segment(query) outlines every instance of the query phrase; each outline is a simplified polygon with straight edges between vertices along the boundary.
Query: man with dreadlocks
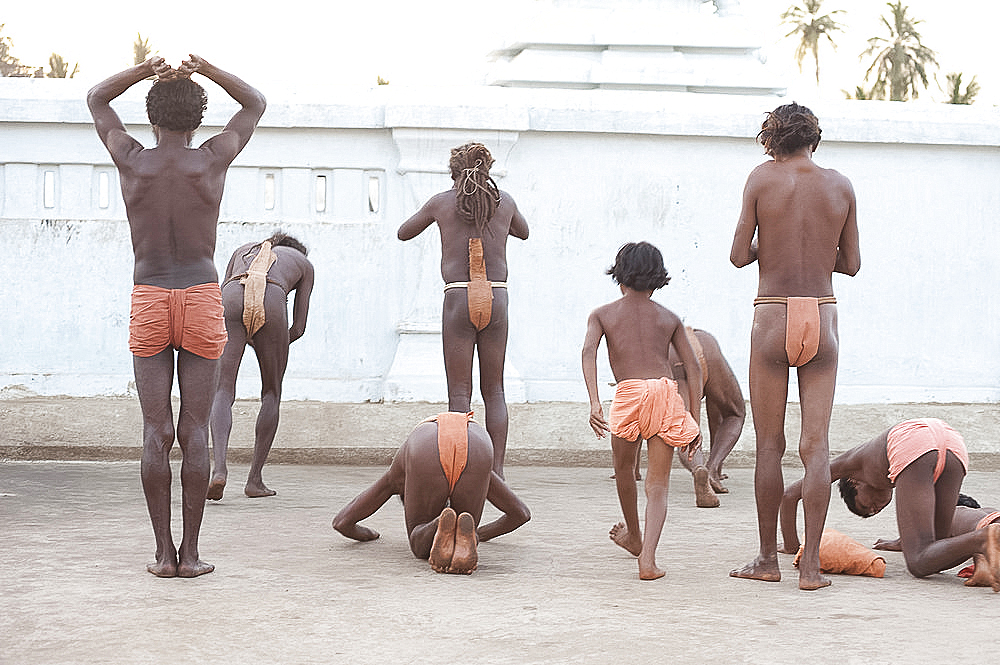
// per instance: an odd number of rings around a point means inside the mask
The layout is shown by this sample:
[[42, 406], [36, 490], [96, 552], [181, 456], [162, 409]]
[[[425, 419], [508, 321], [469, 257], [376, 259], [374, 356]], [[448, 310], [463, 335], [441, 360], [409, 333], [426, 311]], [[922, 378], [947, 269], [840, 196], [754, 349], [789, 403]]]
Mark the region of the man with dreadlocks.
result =
[[[214, 261], [217, 224], [227, 169], [248, 142], [266, 107], [264, 96], [242, 80], [192, 54], [176, 70], [158, 56], [114, 75], [91, 88], [86, 99], [98, 134], [118, 169], [135, 254], [129, 340], [143, 421], [142, 483], [156, 542], [156, 559], [146, 570], [159, 577], [193, 577], [212, 572], [215, 567], [199, 559], [198, 542], [210, 472], [208, 448], [210, 410], [226, 336], [218, 277]], [[157, 78], [147, 93], [146, 108], [157, 146], [146, 149], [130, 135], [110, 103], [131, 87], [153, 76]], [[223, 88], [241, 107], [222, 131], [195, 148], [190, 148], [194, 132], [200, 125], [207, 101], [204, 89], [190, 77], [197, 72]], [[179, 549], [175, 547], [170, 526], [171, 476], [169, 456], [175, 435], [184, 456], [181, 467], [183, 534]], [[175, 360], [181, 403], [175, 431], [171, 401]]]
[[449, 164], [454, 187], [432, 197], [398, 229], [398, 238], [404, 241], [414, 238], [436, 221], [441, 237], [441, 273], [445, 283], [442, 323], [442, 335], [450, 411], [469, 412], [471, 403], [473, 354], [478, 353], [480, 376], [480, 391], [484, 401], [486, 427], [494, 446], [494, 470], [502, 479], [508, 427], [503, 378], [508, 328], [508, 311], [506, 243], [508, 235], [527, 240], [529, 232], [528, 225], [509, 194], [498, 189], [489, 172], [494, 160], [485, 146], [479, 143], [469, 143], [452, 149]]
[[[307, 257], [307, 248], [294, 237], [278, 232], [262, 242], [244, 244], [233, 253], [223, 280], [222, 295], [228, 340], [221, 359], [219, 383], [215, 393], [210, 422], [213, 447], [214, 469], [206, 498], [213, 500], [222, 499], [228, 473], [226, 458], [232, 423], [232, 407], [235, 399], [237, 376], [245, 349], [248, 344], [254, 349], [260, 371], [261, 385], [261, 407], [256, 421], [254, 453], [244, 492], [249, 497], [271, 496], [277, 493], [264, 485], [261, 473], [277, 431], [283, 378], [287, 365], [290, 344], [302, 336], [305, 330], [314, 278], [314, 267]], [[288, 326], [287, 297], [295, 290], [292, 325]]]
[[730, 576], [768, 581], [780, 581], [777, 553], [778, 514], [784, 487], [780, 463], [785, 450], [784, 424], [790, 367], [797, 367], [801, 413], [799, 453], [805, 469], [802, 491], [805, 525], [805, 545], [799, 568], [799, 589], [814, 590], [831, 583], [820, 574], [819, 547], [829, 501], [830, 470], [828, 433], [835, 387], [838, 358], [837, 311], [833, 295], [832, 272], [855, 275], [860, 267], [855, 195], [848, 179], [836, 171], [819, 167], [811, 158], [822, 136], [817, 118], [809, 109], [792, 102], [768, 113], [757, 138], [772, 159], [755, 168], [746, 182], [741, 213], [732, 245], [731, 262], [737, 267], [758, 263], [759, 281], [751, 339], [750, 370], [750, 401], [756, 436], [755, 486], [760, 549], [755, 561], [731, 572]]

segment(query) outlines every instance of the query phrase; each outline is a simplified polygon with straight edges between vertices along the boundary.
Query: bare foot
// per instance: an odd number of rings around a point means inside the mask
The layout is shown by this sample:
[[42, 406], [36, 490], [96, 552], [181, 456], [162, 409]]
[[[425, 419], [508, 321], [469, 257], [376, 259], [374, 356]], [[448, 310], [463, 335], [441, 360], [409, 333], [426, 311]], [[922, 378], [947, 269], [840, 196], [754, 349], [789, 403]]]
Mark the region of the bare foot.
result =
[[276, 495], [276, 491], [269, 489], [262, 483], [252, 483], [248, 482], [245, 486], [244, 491], [246, 496], [252, 498], [256, 498], [272, 496]]
[[176, 577], [178, 574], [178, 568], [176, 560], [167, 559], [151, 563], [147, 565], [147, 571], [157, 577], [166, 578]]
[[455, 535], [457, 523], [457, 516], [453, 509], [446, 507], [442, 511], [438, 519], [438, 524], [429, 557], [429, 562], [433, 570], [440, 573], [448, 572], [454, 555], [455, 545]]
[[[984, 554], [985, 571], [991, 578], [991, 586], [994, 592], [1000, 592], [1000, 524], [992, 524], [986, 527], [986, 545]], [[977, 571], [981, 567], [977, 564]]]
[[653, 580], [661, 578], [665, 575], [665, 571], [657, 567], [654, 560], [645, 561], [641, 556], [638, 561], [639, 569], [639, 576], [640, 580]]
[[641, 535], [631, 535], [624, 522], [619, 522], [610, 529], [609, 534], [610, 539], [618, 545], [625, 549], [634, 556], [639, 556], [642, 549], [642, 540]]
[[713, 476], [710, 471], [709, 482], [711, 487], [713, 491], [717, 494], [729, 493], [729, 490], [723, 485], [721, 480], [723, 476]]
[[226, 483], [226, 477], [214, 477], [210, 482], [206, 498], [209, 500], [220, 500], [223, 498], [224, 490]]
[[988, 571], [990, 570], [982, 554], [974, 554], [973, 559], [974, 563], [972, 567], [971, 576], [964, 582], [965, 586], [976, 587], [988, 587], [992, 586], [992, 578]]
[[474, 520], [471, 514], [463, 512], [458, 517], [455, 535], [453, 556], [448, 571], [449, 573], [464, 574], [471, 574], [478, 566], [477, 539]]
[[800, 545], [790, 545], [786, 547], [784, 543], [780, 543], [777, 550], [779, 553], [786, 554], [790, 554], [794, 555], [798, 553], [800, 549]]
[[831, 581], [820, 574], [810, 574], [808, 575], [800, 571], [799, 586], [800, 590], [816, 590], [831, 585]]
[[697, 507], [706, 508], [712, 508], [720, 506], [720, 502], [709, 483], [709, 477], [707, 468], [703, 466], [698, 466], [693, 473], [696, 502]]
[[177, 569], [177, 576], [184, 578], [192, 578], [213, 572], [216, 566], [202, 561], [199, 559], [192, 564], [180, 563]]
[[742, 568], [731, 570], [729, 574], [732, 577], [747, 579], [753, 579], [763, 581], [776, 582], [780, 581], [781, 577], [780, 570], [778, 564], [777, 557], [763, 559], [759, 556]]

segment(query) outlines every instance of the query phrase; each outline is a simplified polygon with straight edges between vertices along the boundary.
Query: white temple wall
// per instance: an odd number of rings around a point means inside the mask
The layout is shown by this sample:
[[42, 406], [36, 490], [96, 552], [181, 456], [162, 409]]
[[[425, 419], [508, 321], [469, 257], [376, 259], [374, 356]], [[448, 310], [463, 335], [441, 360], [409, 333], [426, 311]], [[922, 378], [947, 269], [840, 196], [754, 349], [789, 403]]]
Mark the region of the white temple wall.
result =
[[[509, 239], [511, 311], [507, 387], [509, 401], [585, 400], [579, 357], [588, 312], [618, 295], [605, 271], [622, 242], [644, 239], [660, 246], [674, 280], [654, 297], [693, 325], [713, 332], [745, 388], [756, 268], [734, 269], [727, 259], [746, 175], [765, 158], [753, 140], [764, 111], [791, 100], [641, 92], [520, 90], [493, 88], [418, 91], [386, 88], [330, 92], [338, 101], [271, 97], [260, 128], [231, 168], [219, 226], [217, 264], [221, 274], [234, 247], [282, 228], [309, 245], [317, 277], [306, 335], [292, 347], [284, 398], [332, 401], [445, 400], [439, 331], [440, 300], [439, 245], [434, 228], [407, 244], [396, 240], [396, 229], [429, 195], [448, 187], [447, 149], [468, 140], [480, 140], [492, 148], [498, 185], [513, 195], [532, 228], [528, 241]], [[1000, 282], [1000, 246], [995, 224], [1000, 203], [1000, 113], [995, 109], [888, 103], [843, 102], [814, 106], [825, 133], [815, 160], [850, 177], [857, 193], [863, 267], [855, 278], [835, 276], [842, 340], [837, 402], [990, 402], [1000, 400], [1000, 299], [992, 286]], [[116, 171], [92, 128], [80, 90], [69, 81], [0, 79], [0, 220], [9, 255], [0, 265], [0, 394], [115, 395], [133, 390], [127, 330], [132, 254]], [[139, 91], [114, 104], [135, 135], [150, 145]], [[210, 136], [233, 112], [219, 92], [209, 89], [210, 109], [196, 142]], [[240, 397], [253, 397], [259, 388], [253, 354], [247, 351], [241, 375]], [[610, 397], [610, 372], [602, 361], [602, 384]]]

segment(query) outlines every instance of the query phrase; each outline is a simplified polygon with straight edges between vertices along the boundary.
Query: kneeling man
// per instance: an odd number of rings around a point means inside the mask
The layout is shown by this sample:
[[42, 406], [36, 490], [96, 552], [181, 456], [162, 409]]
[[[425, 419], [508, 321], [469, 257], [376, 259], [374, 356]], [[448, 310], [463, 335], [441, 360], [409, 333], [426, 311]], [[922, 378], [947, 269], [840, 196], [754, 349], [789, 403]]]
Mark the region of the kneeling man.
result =
[[[333, 528], [345, 536], [360, 541], [376, 540], [380, 533], [357, 523], [373, 515], [392, 495], [400, 495], [403, 501], [406, 525], [411, 550], [416, 557], [428, 560], [436, 572], [471, 574], [478, 565], [477, 543], [514, 531], [530, 519], [529, 509], [493, 470], [493, 445], [485, 429], [472, 420], [472, 413], [445, 412], [421, 422], [412, 432], [397, 452], [389, 469], [383, 476], [340, 511], [333, 520]], [[486, 500], [504, 513], [501, 517], [485, 525], [479, 525]]]

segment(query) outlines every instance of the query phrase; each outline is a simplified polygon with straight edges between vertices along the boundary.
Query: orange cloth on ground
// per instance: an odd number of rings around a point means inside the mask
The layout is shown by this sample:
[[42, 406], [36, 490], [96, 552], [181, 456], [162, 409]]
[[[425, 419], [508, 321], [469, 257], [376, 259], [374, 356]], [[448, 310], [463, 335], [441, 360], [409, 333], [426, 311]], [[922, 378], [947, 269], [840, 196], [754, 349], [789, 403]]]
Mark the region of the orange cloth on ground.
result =
[[443, 412], [427, 419], [422, 422], [436, 422], [438, 427], [438, 436], [437, 441], [441, 466], [449, 483], [449, 497], [457, 483], [466, 465], [468, 453], [468, 423], [473, 419], [473, 412]]
[[468, 305], [470, 320], [477, 330], [482, 330], [488, 325], [491, 317], [493, 295], [491, 283], [486, 279], [486, 271], [481, 238], [469, 238], [469, 259], [470, 273], [467, 288]]
[[[885, 558], [847, 536], [833, 529], [826, 529], [822, 532], [819, 552], [821, 572], [832, 574], [844, 574], [868, 576], [880, 578], [884, 576], [886, 565]], [[798, 567], [803, 551], [803, 547], [800, 547], [792, 564]]]
[[628, 441], [634, 441], [641, 437], [647, 440], [653, 436], [658, 436], [671, 446], [682, 447], [692, 442], [700, 432], [699, 426], [685, 408], [683, 399], [677, 390], [677, 382], [664, 377], [657, 379], [627, 379], [618, 383], [608, 419], [609, 427], [613, 435]]
[[967, 473], [969, 465], [968, 453], [961, 435], [937, 417], [903, 421], [891, 429], [887, 437], [887, 455], [889, 463], [889, 481], [894, 482], [901, 471], [921, 456], [930, 451], [938, 451], [938, 457], [933, 479], [935, 483], [943, 471], [948, 451], [952, 451], [961, 462]]
[[171, 346], [176, 349], [182, 348], [207, 359], [217, 359], [222, 356], [227, 340], [220, 286], [214, 282], [189, 287], [185, 289], [168, 289], [155, 286], [136, 284], [132, 292], [129, 331], [129, 348], [134, 355], [141, 357], [151, 357]]
[[270, 268], [276, 260], [276, 255], [272, 250], [270, 241], [263, 241], [258, 252], [248, 268], [246, 275], [239, 280], [244, 286], [243, 322], [247, 331], [248, 337], [252, 337], [265, 323], [264, 299], [267, 282], [267, 275]]
[[685, 327], [686, 334], [700, 366], [702, 374], [702, 389], [708, 383], [708, 369], [707, 362], [702, 345], [696, 336], [694, 328], [689, 327]]

